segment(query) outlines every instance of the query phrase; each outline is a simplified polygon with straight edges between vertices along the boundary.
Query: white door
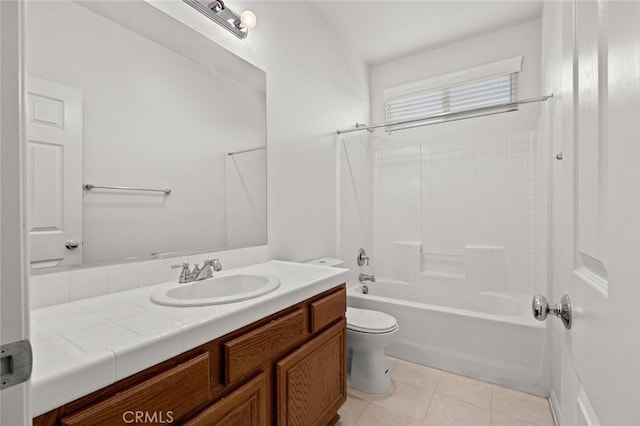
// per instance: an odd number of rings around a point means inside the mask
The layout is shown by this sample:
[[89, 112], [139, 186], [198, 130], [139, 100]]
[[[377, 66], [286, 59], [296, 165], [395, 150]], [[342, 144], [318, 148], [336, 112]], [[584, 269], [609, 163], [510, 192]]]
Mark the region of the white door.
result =
[[[21, 88], [20, 38], [23, 12], [23, 2], [11, 1], [0, 1], [0, 55], [1, 59], [0, 64], [0, 344], [3, 348], [11, 344], [28, 338], [28, 307], [26, 294], [27, 266], [24, 234], [23, 195], [21, 191], [21, 184], [23, 173], [23, 145], [21, 139]], [[8, 378], [3, 375], [3, 379], [9, 382], [0, 384], [0, 425], [26, 425], [31, 423], [28, 382], [18, 383], [14, 374]], [[0, 354], [2, 371], [8, 366], [6, 355]]]
[[30, 259], [32, 267], [47, 267], [82, 263], [82, 113], [82, 91], [28, 76], [26, 84], [27, 179], [28, 215], [30, 246]]
[[572, 29], [572, 54], [566, 63], [574, 63], [568, 74], [568, 90], [564, 93], [563, 160], [560, 164], [560, 215], [565, 215], [557, 230], [563, 241], [558, 254], [563, 274], [560, 286], [572, 298], [574, 313], [572, 329], [561, 332], [561, 398], [562, 426], [584, 425], [625, 426], [640, 426], [640, 31], [640, 2], [598, 1], [575, 1], [565, 9], [565, 25]]

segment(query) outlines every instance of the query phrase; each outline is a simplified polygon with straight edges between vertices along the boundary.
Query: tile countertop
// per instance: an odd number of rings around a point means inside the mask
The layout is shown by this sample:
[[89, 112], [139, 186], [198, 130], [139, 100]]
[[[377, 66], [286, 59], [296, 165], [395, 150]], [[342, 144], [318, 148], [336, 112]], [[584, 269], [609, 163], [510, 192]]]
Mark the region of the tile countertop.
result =
[[157, 289], [176, 284], [172, 282], [31, 310], [31, 337], [34, 359], [32, 379], [32, 415], [35, 417], [177, 355], [346, 282], [348, 273], [347, 269], [278, 261], [264, 263], [218, 272], [216, 276], [247, 272], [271, 274], [279, 278], [282, 284], [275, 291], [253, 299], [229, 304], [200, 307], [171, 307], [154, 304], [148, 297]]

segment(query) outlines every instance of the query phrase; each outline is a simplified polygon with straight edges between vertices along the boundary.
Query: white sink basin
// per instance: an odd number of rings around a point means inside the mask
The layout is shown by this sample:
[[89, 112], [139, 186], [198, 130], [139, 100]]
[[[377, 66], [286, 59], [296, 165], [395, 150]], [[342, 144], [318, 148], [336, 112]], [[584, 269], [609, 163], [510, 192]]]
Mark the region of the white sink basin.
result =
[[204, 306], [230, 303], [254, 298], [268, 293], [277, 289], [280, 285], [279, 279], [273, 276], [260, 274], [241, 273], [232, 275], [222, 276], [184, 284], [177, 284], [170, 287], [157, 290], [151, 294], [150, 298], [152, 302], [162, 305], [182, 307]]

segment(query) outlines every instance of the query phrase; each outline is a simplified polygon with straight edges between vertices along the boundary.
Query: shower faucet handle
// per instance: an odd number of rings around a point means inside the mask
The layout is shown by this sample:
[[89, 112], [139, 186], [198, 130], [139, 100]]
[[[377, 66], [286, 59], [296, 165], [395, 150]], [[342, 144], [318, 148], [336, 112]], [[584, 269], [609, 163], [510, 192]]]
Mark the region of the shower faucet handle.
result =
[[357, 263], [359, 266], [363, 266], [366, 261], [366, 265], [369, 265], [369, 262], [370, 258], [366, 255], [366, 251], [362, 248], [361, 247], [358, 251], [357, 258]]

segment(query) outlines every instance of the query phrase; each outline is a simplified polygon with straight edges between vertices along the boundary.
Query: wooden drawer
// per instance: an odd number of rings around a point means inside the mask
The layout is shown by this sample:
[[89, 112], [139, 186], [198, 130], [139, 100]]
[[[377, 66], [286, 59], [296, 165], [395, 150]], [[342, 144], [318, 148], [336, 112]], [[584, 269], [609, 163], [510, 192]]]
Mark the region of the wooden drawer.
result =
[[222, 426], [232, 425], [239, 426], [265, 426], [269, 424], [268, 395], [268, 383], [266, 373], [263, 372], [249, 382], [227, 396], [216, 402], [189, 421], [184, 424], [184, 426], [209, 426], [213, 425]]
[[310, 304], [310, 313], [311, 317], [310, 324], [310, 331], [313, 333], [321, 329], [330, 324], [344, 315], [346, 310], [346, 289], [343, 288], [338, 291], [322, 298]]
[[112, 396], [100, 402], [62, 419], [62, 425], [66, 426], [95, 425], [125, 425], [133, 422], [137, 412], [142, 412], [149, 416], [154, 416], [155, 422], [147, 416], [146, 423], [166, 423], [170, 418], [177, 419], [187, 414], [210, 399], [211, 379], [209, 354], [205, 353], [191, 359], [152, 378]]
[[304, 331], [304, 318], [303, 309], [299, 308], [294, 311], [237, 338], [223, 344], [225, 368], [225, 382], [230, 383], [256, 370], [262, 365], [277, 357], [288, 349], [296, 346], [305, 338]]

